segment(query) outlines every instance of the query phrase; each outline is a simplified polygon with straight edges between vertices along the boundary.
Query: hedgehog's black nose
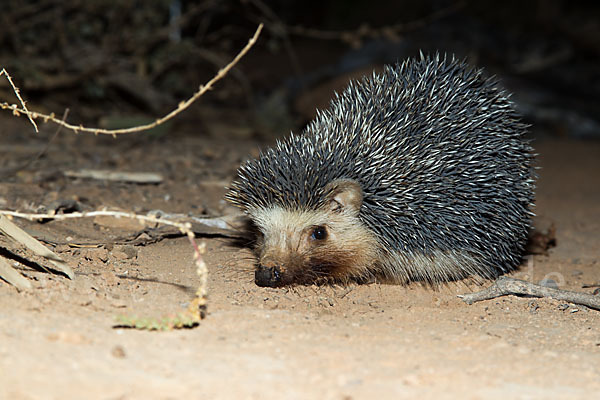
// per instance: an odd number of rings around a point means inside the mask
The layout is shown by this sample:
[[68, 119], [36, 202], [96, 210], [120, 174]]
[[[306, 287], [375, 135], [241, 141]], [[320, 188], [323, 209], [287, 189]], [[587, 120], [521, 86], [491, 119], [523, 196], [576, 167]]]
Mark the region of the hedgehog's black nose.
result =
[[281, 285], [281, 277], [280, 268], [276, 266], [274, 267], [268, 267], [259, 265], [255, 273], [255, 282], [258, 286], [265, 287], [276, 287]]

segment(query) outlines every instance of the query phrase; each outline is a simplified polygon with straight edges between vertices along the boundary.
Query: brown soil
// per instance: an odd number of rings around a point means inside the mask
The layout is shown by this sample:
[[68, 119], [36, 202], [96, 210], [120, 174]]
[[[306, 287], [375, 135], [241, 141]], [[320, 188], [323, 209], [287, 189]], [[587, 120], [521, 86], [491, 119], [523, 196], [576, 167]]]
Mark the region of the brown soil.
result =
[[[464, 304], [456, 295], [483, 288], [472, 282], [457, 282], [435, 289], [414, 284], [407, 287], [373, 284], [348, 287], [300, 287], [289, 289], [258, 288], [253, 282], [251, 251], [234, 247], [226, 237], [207, 238], [210, 300], [208, 316], [197, 328], [168, 332], [152, 332], [112, 328], [116, 315], [158, 316], [184, 310], [198, 283], [188, 241], [179, 236], [143, 246], [115, 244], [97, 245], [136, 229], [135, 225], [97, 220], [38, 223], [16, 220], [19, 225], [52, 246], [77, 271], [74, 281], [16, 262], [17, 268], [33, 282], [34, 290], [20, 293], [0, 280], [0, 399], [209, 399], [216, 398], [365, 399], [378, 398], [549, 399], [554, 398], [591, 399], [600, 393], [600, 312], [550, 299], [504, 297], [471, 305]], [[0, 208], [32, 211], [58, 200], [76, 199], [88, 210], [106, 207], [143, 212], [156, 209], [170, 212], [218, 215], [233, 211], [220, 200], [241, 159], [254, 151], [258, 143], [171, 136], [151, 140], [142, 135], [111, 139], [63, 133], [40, 160], [13, 178], [3, 177], [0, 186]], [[595, 289], [582, 286], [600, 283], [598, 256], [600, 252], [600, 143], [546, 139], [535, 142], [540, 161], [536, 225], [541, 228], [556, 224], [558, 245], [546, 256], [535, 256], [512, 276], [537, 282], [547, 276], [566, 289], [589, 292]], [[10, 167], [31, 158], [45, 145], [51, 133], [24, 138], [25, 120], [2, 119], [1, 167]], [[116, 170], [161, 172], [166, 178], [161, 185], [138, 185], [65, 178], [61, 172], [83, 168], [108, 168]], [[3, 238], [0, 246], [18, 255], [27, 254]], [[70, 247], [68, 243], [88, 241], [85, 247]]]

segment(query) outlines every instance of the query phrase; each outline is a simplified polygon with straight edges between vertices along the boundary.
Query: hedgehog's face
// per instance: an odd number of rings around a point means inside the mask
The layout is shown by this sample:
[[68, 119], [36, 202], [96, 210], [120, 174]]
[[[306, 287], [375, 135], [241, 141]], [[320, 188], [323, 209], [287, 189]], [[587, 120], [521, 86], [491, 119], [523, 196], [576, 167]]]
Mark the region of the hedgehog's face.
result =
[[261, 233], [257, 247], [259, 262], [255, 275], [256, 285], [274, 287], [292, 284], [303, 284], [344, 280], [363, 276], [376, 258], [375, 254], [377, 246], [375, 239], [358, 217], [362, 201], [362, 190], [354, 180], [337, 180], [328, 185], [325, 192], [329, 193], [326, 202], [321, 208], [314, 210], [292, 210], [280, 207], [254, 209], [248, 212]]

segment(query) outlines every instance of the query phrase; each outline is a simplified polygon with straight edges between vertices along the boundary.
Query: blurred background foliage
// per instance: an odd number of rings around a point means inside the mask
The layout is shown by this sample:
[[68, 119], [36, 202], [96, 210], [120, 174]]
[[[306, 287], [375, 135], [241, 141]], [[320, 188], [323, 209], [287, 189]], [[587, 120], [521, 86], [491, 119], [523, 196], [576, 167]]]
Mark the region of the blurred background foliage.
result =
[[[312, 117], [310, 107], [326, 105], [332, 90], [342, 88], [348, 78], [381, 65], [416, 55], [421, 51], [455, 54], [500, 76], [515, 96], [521, 110], [531, 122], [551, 128], [552, 133], [597, 138], [600, 124], [600, 3], [596, 1], [541, 0], [535, 1], [379, 1], [339, 0], [330, 1], [258, 0], [84, 0], [3, 0], [0, 16], [0, 66], [8, 70], [34, 110], [61, 113], [68, 106], [71, 110], [69, 119], [86, 123], [96, 123], [109, 114], [159, 116], [169, 111], [209, 79], [238, 52], [262, 21], [266, 28], [258, 44], [235, 71], [201, 102], [205, 105], [248, 110], [254, 131], [279, 132], [300, 126]], [[0, 99], [15, 102], [6, 81], [0, 82]], [[323, 90], [317, 90], [325, 82], [332, 83]]]

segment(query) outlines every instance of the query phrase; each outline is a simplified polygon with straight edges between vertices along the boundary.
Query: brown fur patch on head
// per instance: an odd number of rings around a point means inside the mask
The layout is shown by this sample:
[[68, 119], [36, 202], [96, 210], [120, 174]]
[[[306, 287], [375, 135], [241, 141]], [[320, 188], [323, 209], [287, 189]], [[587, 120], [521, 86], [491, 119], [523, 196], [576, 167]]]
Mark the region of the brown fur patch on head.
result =
[[303, 284], [311, 283], [345, 281], [364, 278], [371, 275], [373, 267], [381, 256], [379, 243], [373, 234], [361, 221], [358, 216], [362, 200], [362, 192], [359, 185], [353, 180], [336, 180], [326, 187], [327, 200], [323, 206], [316, 210], [292, 210], [277, 206], [253, 209], [248, 212], [261, 233], [257, 248], [259, 259], [259, 267], [276, 271], [274, 286], [282, 286], [296, 283]]

